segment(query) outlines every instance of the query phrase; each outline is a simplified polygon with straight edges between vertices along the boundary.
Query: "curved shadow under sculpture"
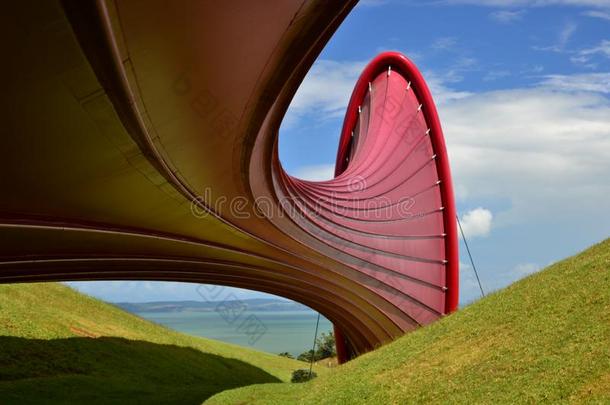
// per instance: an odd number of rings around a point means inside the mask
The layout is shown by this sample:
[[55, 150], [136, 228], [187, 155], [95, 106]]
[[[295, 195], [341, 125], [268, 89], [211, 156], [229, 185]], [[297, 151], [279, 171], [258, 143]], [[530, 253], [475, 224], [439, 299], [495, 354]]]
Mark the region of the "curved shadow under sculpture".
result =
[[[358, 81], [348, 107], [338, 150], [335, 179], [316, 183], [292, 177], [281, 168], [277, 150], [278, 128], [292, 97], [312, 63], [355, 2], [313, 0], [301, 2], [138, 2], [65, 0], [61, 3], [48, 2], [34, 14], [24, 3], [11, 4], [1, 18], [9, 34], [3, 37], [14, 58], [1, 66], [3, 76], [13, 78], [0, 98], [2, 110], [13, 112], [5, 123], [12, 136], [0, 137], [3, 152], [0, 207], [0, 282], [28, 282], [58, 280], [167, 280], [228, 285], [259, 290], [297, 300], [324, 314], [335, 326], [340, 361], [345, 361], [456, 309], [458, 296], [457, 231], [449, 165], [435, 106], [421, 74], [407, 58], [397, 53], [385, 53], [372, 60]], [[10, 21], [27, 22], [28, 34]]]

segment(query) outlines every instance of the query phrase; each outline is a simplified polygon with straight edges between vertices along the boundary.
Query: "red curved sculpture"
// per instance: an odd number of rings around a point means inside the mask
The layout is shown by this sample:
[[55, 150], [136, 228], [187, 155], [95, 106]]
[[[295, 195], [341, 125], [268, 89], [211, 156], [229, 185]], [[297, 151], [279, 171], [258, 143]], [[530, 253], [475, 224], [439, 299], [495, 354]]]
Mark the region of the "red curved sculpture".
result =
[[[346, 113], [337, 154], [335, 178], [329, 181], [313, 182], [291, 177], [276, 164], [273, 172], [276, 196], [293, 221], [305, 232], [324, 245], [339, 260], [368, 278], [369, 287], [392, 304], [402, 312], [401, 325], [406, 331], [427, 323], [458, 308], [458, 262], [456, 216], [449, 164], [440, 123], [432, 97], [422, 76], [413, 63], [400, 53], [388, 52], [379, 55], [367, 66], [357, 82]], [[340, 359], [349, 358], [341, 329], [335, 328]]]
[[45, 2], [34, 15], [24, 4], [12, 3], [1, 18], [9, 40], [5, 48], [13, 57], [1, 66], [3, 77], [12, 78], [0, 98], [10, 136], [0, 137], [1, 162], [0, 233], [0, 282], [28, 282], [54, 280], [166, 280], [217, 284], [254, 289], [300, 301], [327, 316], [335, 326], [340, 361], [344, 361], [456, 309], [458, 296], [458, 266], [455, 210], [448, 160], [435, 106], [421, 74], [407, 58], [394, 52], [377, 56], [360, 77], [349, 104], [338, 150], [335, 179], [314, 183], [289, 176], [280, 165], [277, 148], [278, 128], [292, 97], [319, 52], [355, 2], [338, 1], [274, 2], [111, 1], [86, 2], [66, 0], [62, 3]]

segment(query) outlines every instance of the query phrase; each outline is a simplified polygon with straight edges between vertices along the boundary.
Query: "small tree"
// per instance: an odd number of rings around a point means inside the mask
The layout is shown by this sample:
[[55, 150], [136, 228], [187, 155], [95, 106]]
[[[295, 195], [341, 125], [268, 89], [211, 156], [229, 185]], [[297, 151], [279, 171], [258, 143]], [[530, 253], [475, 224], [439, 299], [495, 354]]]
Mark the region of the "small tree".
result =
[[311, 362], [314, 354], [314, 352], [313, 350], [309, 350], [300, 354], [297, 358], [297, 360], [303, 361], [306, 362]]
[[305, 382], [317, 377], [317, 375], [313, 370], [310, 374], [310, 371], [305, 369], [299, 369], [294, 371], [292, 375], [291, 382], [296, 383], [298, 383]]
[[287, 352], [281, 352], [283, 353], [279, 353], [279, 356], [288, 358], [293, 359], [294, 359], [293, 355], [291, 353]]
[[329, 334], [323, 333], [316, 339], [316, 348], [315, 352], [311, 350], [301, 353], [297, 358], [298, 360], [308, 362], [312, 362], [312, 356], [315, 362], [322, 359], [336, 356], [335, 340], [333, 332], [327, 333]]
[[333, 332], [328, 333], [330, 334], [323, 333], [316, 340], [316, 348], [315, 359], [317, 360], [325, 358], [336, 356], [335, 340]]

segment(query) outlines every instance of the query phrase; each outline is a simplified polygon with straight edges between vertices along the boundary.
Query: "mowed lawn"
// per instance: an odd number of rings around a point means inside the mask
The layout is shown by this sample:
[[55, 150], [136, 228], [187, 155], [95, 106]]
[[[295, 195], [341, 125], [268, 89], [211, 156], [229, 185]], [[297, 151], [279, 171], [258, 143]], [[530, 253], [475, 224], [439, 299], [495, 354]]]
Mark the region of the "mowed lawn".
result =
[[552, 265], [445, 318], [352, 361], [311, 382], [302, 384], [274, 384], [256, 385], [223, 392], [209, 399], [209, 404], [276, 403], [331, 404], [484, 403], [610, 403], [610, 238], [575, 256]]
[[[0, 404], [127, 403], [199, 404], [208, 397], [223, 390], [258, 383], [277, 383], [289, 381], [293, 370], [308, 367], [305, 363], [217, 341], [183, 335], [130, 314], [116, 307], [81, 294], [63, 285], [54, 283], [0, 285]], [[326, 368], [315, 368], [319, 375], [326, 373]]]

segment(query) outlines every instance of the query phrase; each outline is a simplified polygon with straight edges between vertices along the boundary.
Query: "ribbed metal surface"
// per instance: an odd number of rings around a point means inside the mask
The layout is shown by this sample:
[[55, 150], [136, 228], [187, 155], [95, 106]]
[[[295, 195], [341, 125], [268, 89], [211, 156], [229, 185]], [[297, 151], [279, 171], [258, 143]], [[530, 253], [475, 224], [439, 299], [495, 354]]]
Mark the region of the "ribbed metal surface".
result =
[[453, 197], [446, 153], [434, 105], [420, 74], [402, 55], [383, 54], [365, 70], [349, 106], [339, 148], [338, 176], [331, 181], [314, 183], [292, 178], [282, 170], [277, 153], [278, 127], [303, 76], [354, 3], [341, 1], [131, 2], [99, 1], [95, 3], [74, 1], [40, 3], [35, 14], [26, 3], [10, 3], [2, 14], [4, 50], [12, 56], [0, 66], [2, 76], [10, 79], [0, 98], [6, 117], [0, 142], [3, 158], [0, 162], [0, 282], [63, 280], [142, 279], [213, 283], [259, 290], [297, 300], [323, 313], [336, 325], [346, 360], [454, 309], [457, 302], [457, 240], [452, 216]]

